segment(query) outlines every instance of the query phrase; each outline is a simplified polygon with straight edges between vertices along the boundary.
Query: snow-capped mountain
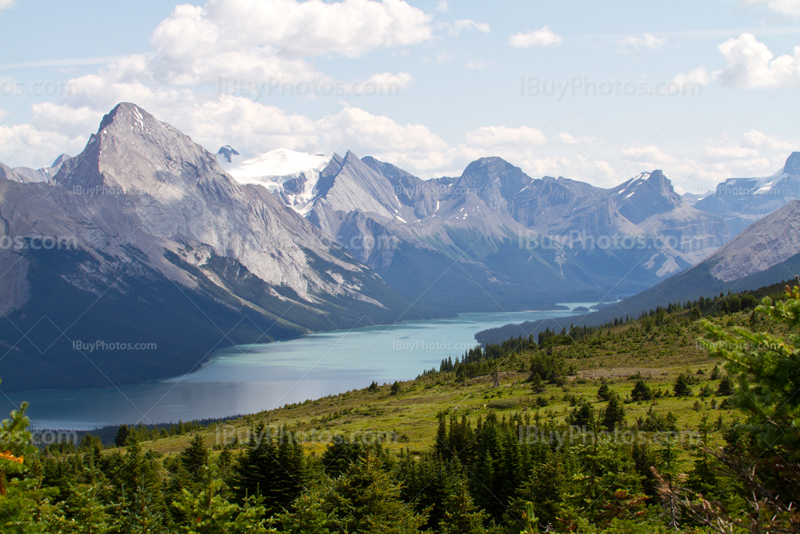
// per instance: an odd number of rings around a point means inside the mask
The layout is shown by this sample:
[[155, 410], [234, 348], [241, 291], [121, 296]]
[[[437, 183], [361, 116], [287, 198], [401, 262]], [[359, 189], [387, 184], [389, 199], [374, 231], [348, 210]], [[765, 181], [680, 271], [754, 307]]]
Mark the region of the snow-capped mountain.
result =
[[661, 171], [644, 173], [609, 191], [573, 180], [548, 177], [535, 180], [501, 158], [483, 158], [470, 164], [459, 178], [424, 181], [391, 164], [348, 152], [343, 158], [335, 154], [320, 171], [304, 171], [301, 176], [271, 177], [269, 189], [284, 203], [296, 210], [403, 294], [455, 311], [524, 308], [532, 302], [553, 303], [566, 294], [596, 293], [599, 299], [610, 289], [628, 294], [646, 288], [668, 275], [694, 265], [728, 240], [726, 225], [721, 218], [692, 208], [677, 194]]
[[[305, 215], [318, 192], [318, 185], [320, 174], [331, 162], [333, 156], [327, 155], [302, 153], [284, 149], [276, 149], [251, 159], [235, 160], [226, 170], [241, 184], [256, 184], [263, 185], [282, 199], [284, 203], [299, 213]], [[231, 147], [222, 147], [219, 153], [221, 154]]]
[[[328, 239], [317, 227], [284, 205], [261, 185], [241, 185], [220, 168], [217, 158], [170, 125], [161, 122], [133, 104], [120, 104], [106, 115], [80, 155], [66, 159], [48, 183], [25, 183], [4, 167], [5, 179], [0, 179], [0, 239], [14, 246], [0, 248], [0, 268], [5, 274], [0, 291], [0, 339], [8, 352], [0, 362], [0, 373], [8, 390], [64, 386], [63, 375], [73, 387], [117, 385], [187, 372], [204, 361], [215, 347], [285, 338], [312, 331], [337, 329], [442, 314], [415, 306], [390, 289], [383, 280]], [[159, 348], [152, 354], [104, 350], [89, 357], [71, 348], [71, 341], [101, 339], [111, 343], [155, 343]]]
[[726, 219], [732, 236], [737, 234], [749, 225], [794, 200], [800, 199], [800, 152], [794, 152], [788, 158], [783, 169], [770, 176], [762, 178], [731, 178], [717, 186], [715, 193], [704, 198], [695, 204], [698, 209], [717, 214]]

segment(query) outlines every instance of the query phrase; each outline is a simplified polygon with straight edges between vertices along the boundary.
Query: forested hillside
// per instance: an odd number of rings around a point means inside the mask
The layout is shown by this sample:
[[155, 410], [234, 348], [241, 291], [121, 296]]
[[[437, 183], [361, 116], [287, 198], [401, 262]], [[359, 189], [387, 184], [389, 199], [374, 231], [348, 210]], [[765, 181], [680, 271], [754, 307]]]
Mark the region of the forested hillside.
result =
[[0, 532], [148, 533], [335, 533], [506, 533], [797, 532], [800, 520], [794, 511], [800, 492], [795, 483], [799, 472], [797, 335], [800, 324], [800, 287], [788, 292], [775, 286], [758, 291], [670, 305], [639, 317], [618, 319], [601, 327], [577, 328], [512, 339], [447, 360], [410, 382], [379, 385], [227, 421], [159, 428], [119, 426], [114, 446], [106, 447], [96, 435], [36, 450], [23, 410], [4, 421], [0, 441]]

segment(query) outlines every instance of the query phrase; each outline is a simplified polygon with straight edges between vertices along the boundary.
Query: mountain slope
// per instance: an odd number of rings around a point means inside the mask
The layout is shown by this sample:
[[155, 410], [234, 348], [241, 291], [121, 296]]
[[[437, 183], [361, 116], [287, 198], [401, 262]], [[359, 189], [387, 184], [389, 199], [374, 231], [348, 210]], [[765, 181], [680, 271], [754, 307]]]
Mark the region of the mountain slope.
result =
[[786, 280], [790, 280], [800, 273], [800, 201], [794, 201], [748, 227], [726, 245], [698, 265], [679, 273], [640, 293], [588, 315], [569, 317], [555, 321], [533, 322], [482, 331], [475, 337], [482, 343], [505, 339], [523, 333], [537, 333], [547, 328], [559, 330], [568, 324], [599, 325], [627, 315], [635, 318], [642, 312], [672, 303], [695, 300], [701, 296], [709, 297], [732, 291], [750, 290]]
[[771, 176], [763, 178], [731, 178], [718, 185], [714, 194], [704, 197], [694, 205], [699, 209], [722, 216], [726, 219], [733, 237], [753, 222], [777, 210], [791, 201], [800, 199], [800, 152], [794, 152], [787, 159], [783, 169]]
[[[5, 354], [0, 363], [4, 391], [45, 387], [108, 387], [187, 372], [204, 361], [214, 348], [233, 344], [263, 342], [295, 336], [314, 330], [331, 330], [442, 315], [407, 301], [313, 226], [259, 185], [240, 185], [221, 169], [216, 158], [183, 134], [132, 104], [120, 104], [105, 117], [81, 154], [64, 161], [49, 183], [20, 183], [8, 170], [0, 181], [0, 237], [11, 246], [0, 249], [0, 266], [5, 274], [0, 294], [0, 332]], [[147, 351], [117, 350], [117, 343], [150, 343], [158, 348]], [[88, 352], [73, 347], [89, 341], [102, 340], [104, 350]]]

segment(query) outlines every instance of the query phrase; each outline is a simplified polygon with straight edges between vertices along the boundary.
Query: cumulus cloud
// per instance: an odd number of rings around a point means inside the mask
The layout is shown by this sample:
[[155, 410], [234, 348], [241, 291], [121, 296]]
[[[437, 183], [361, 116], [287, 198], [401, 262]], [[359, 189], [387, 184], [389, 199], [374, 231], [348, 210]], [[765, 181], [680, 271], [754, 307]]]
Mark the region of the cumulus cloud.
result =
[[787, 154], [794, 151], [800, 150], [800, 141], [796, 140], [782, 139], [776, 136], [769, 135], [754, 129], [744, 134], [745, 141], [743, 145], [748, 148], [752, 147], [761, 150], [777, 151]]
[[656, 164], [658, 165], [673, 162], [674, 158], [665, 153], [655, 146], [655, 145], [651, 143], [642, 147], [633, 147], [621, 150], [623, 154], [628, 160], [639, 163]]
[[436, 6], [436, 10], [442, 12], [447, 12], [449, 8], [448, 7], [448, 1], [446, 0], [440, 0], [437, 4]]
[[552, 138], [555, 141], [567, 145], [573, 145], [587, 143], [594, 143], [597, 139], [591, 136], [575, 136], [570, 134], [566, 132], [560, 132]]
[[442, 23], [440, 27], [447, 29], [449, 35], [456, 37], [463, 31], [476, 30], [483, 33], [490, 33], [491, 31], [489, 24], [476, 22], [476, 21], [466, 19], [462, 19], [452, 23]]
[[531, 33], [519, 33], [512, 36], [509, 40], [509, 45], [514, 48], [547, 47], [551, 47], [560, 45], [562, 41], [562, 37], [552, 32], [547, 25], [542, 28]]
[[756, 6], [763, 7], [777, 14], [788, 15], [792, 17], [800, 17], [800, 0], [738, 0], [739, 3], [744, 6]]
[[213, 55], [215, 51], [255, 50], [264, 47], [276, 47], [283, 54], [300, 57], [334, 54], [356, 57], [372, 50], [420, 43], [432, 38], [431, 16], [401, 0], [350, 0], [328, 3], [317, 0], [210, 0], [204, 7], [185, 5], [177, 6], [170, 17], [157, 26], [152, 38], [152, 44], [164, 54], [177, 58]]
[[521, 149], [527, 146], [541, 145], [547, 141], [546, 135], [540, 130], [524, 126], [517, 128], [511, 128], [504, 126], [491, 126], [487, 127], [482, 127], [466, 134], [466, 143], [474, 147], [492, 149], [492, 148], [515, 147]]
[[619, 47], [618, 51], [623, 53], [641, 50], [650, 50], [662, 48], [666, 42], [664, 38], [659, 38], [649, 33], [644, 33], [646, 34], [626, 37], [618, 41]]
[[754, 35], [745, 33], [735, 39], [730, 39], [718, 47], [726, 63], [725, 69], [720, 72], [719, 78], [723, 84], [729, 87], [748, 89], [762, 88], [771, 89], [783, 87], [800, 88], [800, 47], [794, 47], [793, 54], [787, 54], [776, 57], [765, 44], [757, 41]]
[[708, 85], [712, 79], [712, 74], [708, 72], [704, 66], [701, 66], [687, 73], [680, 73], [673, 78], [672, 83], [682, 91], [687, 88], [690, 89], [695, 87]]
[[[41, 130], [29, 124], [6, 126], [0, 125], [0, 161], [13, 166], [21, 166], [25, 165], [38, 166], [48, 165], [61, 153], [77, 154], [83, 147], [86, 141], [86, 137], [71, 138], [58, 132], [47, 130]], [[31, 164], [31, 162], [39, 162], [39, 164]]]
[[312, 80], [329, 81], [308, 63], [307, 59], [315, 56], [336, 55], [353, 58], [374, 50], [419, 44], [433, 37], [432, 16], [400, 0], [346, 0], [328, 3], [318, 0], [209, 0], [206, 6], [178, 5], [168, 18], [162, 21], [151, 35], [151, 44], [158, 52], [146, 68], [159, 80], [178, 85], [189, 85], [212, 82], [221, 77], [250, 82], [277, 81], [281, 83]]

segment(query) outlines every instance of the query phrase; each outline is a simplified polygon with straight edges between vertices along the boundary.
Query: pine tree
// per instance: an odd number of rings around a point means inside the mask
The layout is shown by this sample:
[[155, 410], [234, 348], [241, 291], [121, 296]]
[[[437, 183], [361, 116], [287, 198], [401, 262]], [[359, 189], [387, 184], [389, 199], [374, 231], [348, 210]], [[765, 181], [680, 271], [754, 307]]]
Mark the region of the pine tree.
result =
[[28, 403], [22, 403], [19, 410], [11, 411], [10, 418], [0, 422], [0, 532], [12, 534], [32, 534], [46, 531], [49, 525], [57, 523], [62, 514], [52, 501], [58, 492], [57, 488], [43, 488], [41, 474], [32, 469], [30, 459], [36, 450], [31, 444], [31, 434], [29, 430], [29, 420], [25, 414], [28, 407]]
[[702, 494], [704, 498], [711, 500], [716, 499], [719, 495], [720, 487], [718, 479], [715, 473], [711, 454], [708, 451], [708, 439], [710, 428], [707, 415], [704, 415], [699, 426], [700, 442], [694, 449], [692, 454], [694, 458], [693, 463], [693, 467], [689, 474], [687, 486], [694, 491]]
[[717, 390], [717, 394], [721, 396], [730, 396], [734, 394], [735, 390], [735, 384], [729, 375], [725, 375], [720, 381]]
[[246, 499], [244, 510], [237, 504], [228, 502], [221, 493], [223, 484], [213, 463], [209, 462], [201, 468], [202, 482], [202, 488], [197, 494], [184, 489], [172, 505], [178, 511], [180, 516], [187, 518], [186, 522], [180, 526], [180, 532], [184, 534], [223, 534], [246, 533], [260, 534], [268, 532], [267, 527], [267, 521], [264, 517], [266, 512], [263, 506], [251, 498]]
[[301, 493], [303, 473], [303, 451], [288, 431], [281, 429], [274, 436], [272, 431], [262, 424], [251, 434], [247, 449], [237, 460], [232, 469], [231, 487], [239, 503], [243, 503], [250, 496], [263, 497], [267, 513], [273, 513], [288, 505]]
[[381, 468], [380, 461], [368, 454], [362, 464], [353, 464], [349, 470], [341, 476], [312, 488], [292, 505], [290, 513], [279, 516], [285, 532], [289, 534], [321, 534], [344, 532], [374, 534], [416, 534], [427, 519], [424, 514], [416, 514], [412, 506], [401, 501], [399, 488]]
[[129, 426], [126, 424], [121, 424], [118, 428], [114, 441], [117, 447], [122, 447], [126, 444], [131, 432]]
[[652, 399], [652, 393], [648, 387], [643, 380], [637, 380], [633, 389], [630, 396], [634, 401], [644, 401]]
[[677, 397], [683, 397], [690, 396], [692, 393], [690, 386], [689, 379], [685, 373], [681, 373], [677, 378], [673, 388], [674, 395]]
[[190, 442], [189, 446], [181, 452], [180, 457], [182, 464], [194, 482], [198, 483], [202, 481], [205, 475], [205, 468], [208, 463], [209, 457], [209, 452], [204, 443], [201, 435], [197, 433]]
[[66, 503], [66, 511], [70, 518], [64, 527], [64, 532], [71, 534], [106, 534], [113, 526], [112, 518], [109, 512], [110, 507], [102, 502], [99, 495], [100, 489], [98, 485], [72, 485], [70, 495]]
[[440, 534], [486, 534], [486, 530], [483, 525], [487, 518], [486, 512], [477, 509], [471, 496], [468, 491], [466, 481], [460, 478], [449, 488], [448, 495], [444, 502], [444, 516], [440, 524]]
[[625, 415], [624, 408], [617, 395], [612, 395], [605, 409], [602, 414], [601, 423], [607, 430], [612, 431], [618, 426], [623, 426]]

